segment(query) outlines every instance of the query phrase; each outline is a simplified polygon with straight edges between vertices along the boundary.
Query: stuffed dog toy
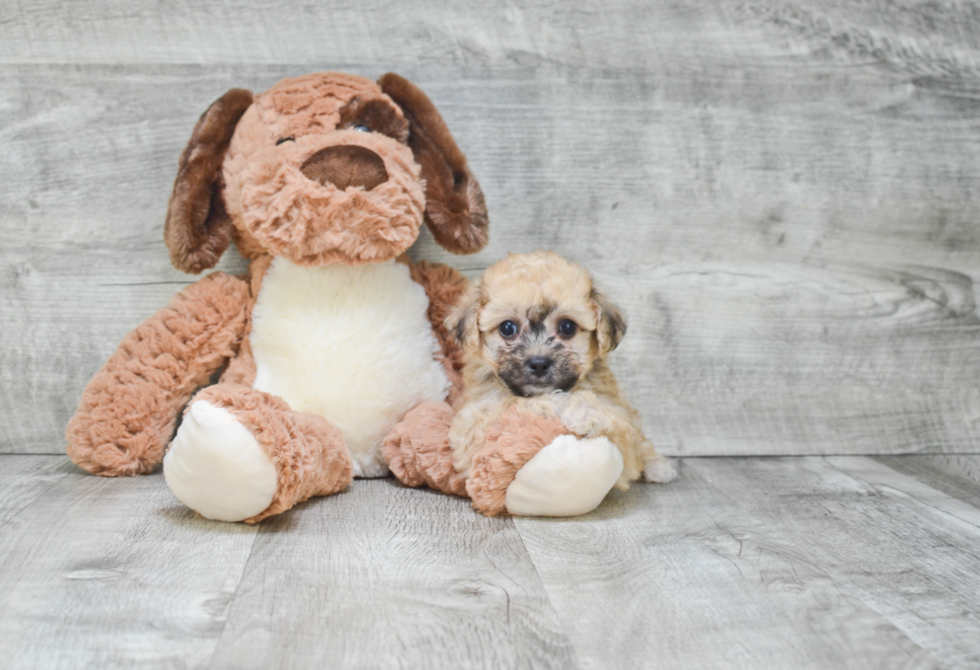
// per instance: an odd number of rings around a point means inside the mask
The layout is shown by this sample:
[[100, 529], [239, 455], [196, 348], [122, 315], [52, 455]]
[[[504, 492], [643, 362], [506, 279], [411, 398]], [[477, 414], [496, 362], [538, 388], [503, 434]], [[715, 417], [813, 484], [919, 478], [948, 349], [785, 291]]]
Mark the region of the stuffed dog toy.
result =
[[[484, 447], [479, 449], [481, 421], [473, 421], [456, 459], [447, 436], [461, 392], [462, 353], [450, 329], [464, 342], [485, 341], [476, 316], [490, 294], [474, 292], [447, 327], [446, 318], [467, 289], [467, 280], [447, 266], [409, 263], [403, 255], [426, 222], [437, 242], [453, 253], [472, 253], [486, 245], [488, 224], [482, 192], [436, 108], [416, 86], [392, 73], [376, 82], [339, 73], [320, 73], [283, 81], [259, 96], [233, 88], [203, 114], [181, 156], [163, 234], [175, 267], [196, 274], [215, 265], [232, 240], [251, 266], [243, 278], [216, 272], [190, 286], [125, 338], [114, 355], [89, 383], [67, 428], [68, 452], [75, 464], [94, 474], [110, 476], [148, 473], [163, 460], [165, 481], [179, 500], [207, 518], [254, 523], [307, 499], [344, 490], [354, 476], [377, 477], [392, 471], [404, 482], [471, 496], [484, 513], [571, 514], [593, 508], [631, 466], [607, 440], [582, 424], [583, 440], [557, 418], [558, 406], [548, 403], [547, 381], [514, 387], [531, 398], [507, 400], [484, 377], [475, 349], [469, 348], [471, 392], [460, 406], [464, 419], [481, 406], [498, 419], [486, 425]], [[601, 347], [615, 346], [621, 329], [613, 312], [577, 321]]]
[[481, 190], [436, 108], [418, 88], [398, 75], [386, 74], [378, 82], [339, 73], [321, 73], [285, 80], [258, 96], [238, 88], [226, 93], [203, 114], [182, 154], [165, 224], [165, 240], [176, 268], [196, 274], [215, 265], [232, 240], [250, 264], [247, 277], [216, 272], [189, 286], [128, 336], [87, 386], [67, 429], [68, 453], [74, 462], [91, 473], [109, 476], [147, 473], [164, 460], [164, 479], [179, 500], [207, 518], [254, 523], [308, 498], [340, 491], [356, 476], [373, 477], [388, 474], [380, 446], [409, 410], [425, 403], [440, 404], [458, 392], [460, 354], [443, 324], [450, 306], [465, 290], [467, 281], [449, 267], [407, 262], [403, 256], [426, 221], [438, 243], [453, 253], [474, 253], [487, 243], [487, 215]]
[[572, 516], [593, 510], [613, 486], [624, 490], [642, 475], [649, 481], [666, 482], [674, 478], [674, 470], [643, 434], [638, 413], [628, 403], [605, 359], [621, 340], [627, 328], [620, 311], [595, 290], [591, 277], [583, 268], [549, 251], [522, 255], [512, 255], [488, 268], [478, 287], [472, 288], [447, 320], [464, 352], [464, 391], [452, 411], [432, 404], [417, 407], [385, 442], [385, 452], [397, 476], [410, 485], [424, 485], [472, 498], [474, 507], [489, 516], [502, 513], [549, 516]]

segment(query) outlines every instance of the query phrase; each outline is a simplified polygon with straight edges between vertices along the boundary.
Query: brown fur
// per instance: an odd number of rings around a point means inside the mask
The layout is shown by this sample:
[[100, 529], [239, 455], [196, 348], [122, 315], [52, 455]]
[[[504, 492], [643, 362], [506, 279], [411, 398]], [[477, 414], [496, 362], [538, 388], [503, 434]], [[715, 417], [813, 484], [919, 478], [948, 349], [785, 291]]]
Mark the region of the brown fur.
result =
[[[447, 329], [452, 330], [463, 354], [464, 393], [454, 404], [459, 413], [452, 416], [447, 435], [442, 434], [448, 413], [439, 409], [438, 420], [429, 416], [426, 431], [415, 430], [415, 441], [398, 440], [400, 466], [395, 474], [410, 486], [430, 485], [434, 476], [427, 472], [454, 472], [466, 481], [466, 490], [476, 509], [490, 516], [505, 512], [506, 491], [522, 466], [558, 435], [577, 433], [582, 437], [609, 436], [624, 456], [624, 472], [617, 484], [621, 489], [639, 477], [645, 463], [659, 458], [641, 432], [638, 414], [628, 405], [604, 359], [620, 342], [627, 326], [619, 310], [597, 292], [587, 271], [548, 251], [520, 256], [513, 255], [487, 269], [479, 285], [468, 289], [446, 321]], [[501, 375], [514, 366], [520, 368], [529, 356], [546, 353], [571, 371], [572, 385], [564, 389], [565, 372], [554, 380], [558, 387], [531, 388], [517, 395]], [[509, 318], [521, 324], [521, 336], [508, 340], [501, 336], [497, 326]], [[558, 323], [569, 317], [579, 326], [574, 336], [565, 338], [558, 336]], [[412, 450], [425, 454], [425, 458], [405, 455]], [[576, 429], [563, 423], [566, 413]]]
[[429, 299], [429, 306], [427, 316], [433, 327], [441, 346], [452, 363], [453, 369], [460, 372], [462, 368], [462, 350], [444, 322], [469, 287], [469, 282], [464, 276], [451, 267], [438, 264], [432, 264], [424, 260], [416, 264], [410, 266], [411, 277], [425, 289]]
[[254, 306], [254, 299], [259, 295], [264, 277], [274, 258], [269, 255], [265, 255], [250, 264], [247, 278], [249, 283], [250, 293], [250, 299], [246, 306], [248, 320], [238, 355], [231, 360], [219, 381], [225, 383], [236, 384], [251, 387], [254, 383], [256, 375], [256, 367], [251, 348], [251, 313]]
[[410, 264], [411, 278], [425, 289], [429, 302], [427, 317], [440, 344], [446, 374], [451, 386], [447, 400], [452, 406], [462, 394], [462, 351], [445, 324], [445, 320], [453, 307], [468, 288], [469, 282], [465, 277], [453, 268], [439, 264], [431, 264], [424, 260], [416, 264]]
[[[251, 313], [274, 255], [302, 265], [356, 264], [388, 260], [403, 254], [417, 237], [419, 227], [432, 207], [431, 226], [441, 220], [438, 212], [451, 211], [453, 233], [436, 235], [453, 252], [476, 252], [486, 241], [486, 215], [479, 187], [435, 108], [419, 90], [393, 74], [382, 78], [413, 92], [411, 117], [374, 81], [338, 73], [320, 73], [285, 80], [254, 98], [250, 92], [235, 88], [216, 101], [200, 119], [181, 158], [165, 226], [165, 239], [175, 266], [194, 273], [215, 265], [231, 239], [251, 263], [248, 281], [216, 272], [184, 290], [170, 304], [132, 332], [84, 391], [79, 409], [67, 427], [68, 453], [81, 467], [99, 475], [146, 473], [160, 462], [182, 406], [227, 363], [220, 383], [196, 396], [225, 408], [248, 427], [279, 469], [279, 488], [271, 506], [249, 522], [283, 511], [300, 500], [341, 490], [350, 481], [351, 459], [339, 431], [322, 418], [294, 411], [281, 399], [251, 389], [257, 372], [250, 345]], [[429, 295], [429, 319], [444, 351], [433, 354], [442, 361], [453, 384], [453, 399], [459, 394], [459, 352], [450, 343], [443, 321], [449, 305], [466, 287], [459, 273], [432, 264], [409, 267]], [[461, 206], [457, 191], [423, 190], [424, 175], [441, 171], [463, 173], [467, 201]], [[335, 161], [328, 166], [307, 161], [319, 156], [348, 155], [351, 171]], [[413, 135], [437, 138], [422, 142], [417, 156], [408, 143]], [[410, 423], [394, 430], [410, 439]]]
[[557, 419], [542, 417], [511, 407], [490, 425], [486, 433], [486, 445], [475, 457], [466, 485], [466, 491], [472, 499], [474, 508], [489, 517], [506, 513], [505, 499], [507, 489], [513, 481], [518, 471], [536, 454], [558, 436], [570, 433]]
[[176, 295], [168, 307], [161, 309], [127, 336], [114, 354], [88, 384], [82, 396], [78, 410], [67, 426], [68, 454], [77, 465], [90, 473], [109, 476], [143, 474], [152, 470], [162, 459], [165, 446], [173, 433], [178, 413], [197, 388], [208, 383], [209, 378], [230, 358], [235, 356], [246, 328], [249, 287], [242, 279], [215, 272]]
[[425, 182], [427, 204], [426, 217], [436, 241], [453, 253], [472, 253], [486, 245], [488, 220], [483, 194], [469, 169], [465, 158], [435, 107], [424, 93], [409, 81], [390, 72], [379, 79], [382, 90], [404, 110], [410, 126], [409, 143], [420, 165]]
[[279, 480], [276, 494], [268, 508], [245, 522], [253, 523], [286, 510], [310, 497], [335, 493], [347, 487], [352, 479], [352, 461], [339, 430], [321, 417], [306, 413], [292, 411], [286, 402], [275, 396], [243, 386], [221, 383], [203, 390], [195, 398], [228, 410], [252, 433], [276, 466]]
[[231, 238], [231, 221], [227, 214], [223, 200], [220, 168], [237, 123], [253, 100], [251, 92], [243, 89], [231, 89], [209, 107], [196, 124], [189, 142], [180, 156], [178, 174], [169, 203], [164, 235], [173, 263], [178, 269], [196, 274], [215, 265], [227, 247]]
[[412, 410], [386, 439], [383, 448], [385, 457], [394, 475], [404, 484], [411, 487], [425, 486], [452, 495], [469, 496], [475, 509], [490, 517], [506, 513], [506, 492], [518, 472], [536, 453], [549, 444], [559, 435], [571, 433], [557, 419], [538, 416], [512, 407], [501, 415], [487, 430], [484, 448], [477, 454], [466, 477], [453, 465], [453, 451], [448, 434], [456, 413], [445, 403], [425, 403]]
[[[202, 118], [182, 159], [168, 217], [166, 240], [176, 267], [196, 272], [214, 266], [232, 238], [246, 257], [255, 259], [266, 253], [281, 255], [302, 266], [340, 262], [353, 265], [395, 259], [413, 243], [423, 220], [428, 222], [437, 240], [453, 253], [472, 253], [486, 245], [487, 218], [483, 195], [462, 154], [431, 101], [411, 83], [393, 74], [383, 76], [380, 85], [353, 75], [322, 73], [287, 79], [252, 100], [249, 92], [234, 88], [217, 101]], [[367, 188], [338, 188], [334, 183], [317, 183], [303, 174], [303, 167], [314, 154], [333, 147], [349, 147], [350, 151], [365, 150], [382, 162], [383, 168], [372, 168]], [[378, 125], [376, 132], [357, 132], [354, 125]], [[317, 176], [340, 174], [335, 167]], [[404, 99], [393, 100], [384, 86]]]
[[466, 480], [452, 467], [452, 450], [448, 441], [448, 432], [454, 413], [450, 406], [445, 403], [423, 403], [408, 413], [403, 420], [387, 437], [383, 446], [383, 453], [393, 474], [404, 484], [411, 487], [425, 486], [449, 494], [466, 496]]
[[354, 99], [340, 111], [339, 128], [353, 128], [357, 126], [363, 126], [374, 132], [380, 132], [404, 144], [408, 143], [410, 130], [408, 121], [404, 117], [403, 113], [396, 107], [379, 98], [365, 99], [359, 97]]
[[[267, 251], [303, 266], [315, 266], [339, 262], [351, 265], [390, 260], [404, 252], [417, 238], [425, 202], [417, 168], [410, 149], [385, 136], [342, 129], [319, 135], [298, 136], [296, 140], [276, 146], [270, 137], [262, 148], [252, 151], [233, 138], [224, 172], [229, 191], [241, 194], [238, 201], [229, 200], [229, 212], [235, 225]], [[371, 188], [341, 188], [335, 184], [314, 182], [302, 169], [307, 160], [322, 150], [342, 147], [370, 152], [382, 161], [387, 179]], [[247, 114], [242, 124], [252, 119]]]

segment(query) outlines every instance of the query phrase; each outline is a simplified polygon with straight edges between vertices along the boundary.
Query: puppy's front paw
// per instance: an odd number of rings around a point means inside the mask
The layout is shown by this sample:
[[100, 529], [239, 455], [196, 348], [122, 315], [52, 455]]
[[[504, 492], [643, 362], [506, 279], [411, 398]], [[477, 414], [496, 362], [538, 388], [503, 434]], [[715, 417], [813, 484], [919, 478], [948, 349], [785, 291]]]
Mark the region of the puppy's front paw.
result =
[[677, 473], [675, 468], [671, 462], [662, 456], [657, 455], [657, 458], [647, 463], [644, 468], [643, 475], [645, 481], [656, 483], [665, 483], [669, 482], [675, 478]]
[[600, 429], [602, 415], [594, 402], [590, 398], [594, 399], [595, 395], [582, 393], [573, 395], [561, 415], [561, 422], [568, 430], [582, 437], [593, 437]]

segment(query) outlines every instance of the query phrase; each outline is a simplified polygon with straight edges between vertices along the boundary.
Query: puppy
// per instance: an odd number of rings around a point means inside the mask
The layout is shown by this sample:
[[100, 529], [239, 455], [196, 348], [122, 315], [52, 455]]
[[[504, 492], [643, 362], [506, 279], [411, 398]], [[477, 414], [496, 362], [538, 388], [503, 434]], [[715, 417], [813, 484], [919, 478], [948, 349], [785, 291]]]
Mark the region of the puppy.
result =
[[449, 435], [455, 469], [468, 474], [474, 457], [486, 440], [486, 429], [511, 406], [545, 417], [559, 418], [566, 429], [582, 438], [606, 437], [620, 449], [625, 467], [615, 487], [625, 489], [642, 475], [649, 481], [664, 483], [676, 476], [672, 464], [659, 454], [642, 432], [639, 414], [626, 400], [606, 360], [624, 336], [627, 324], [619, 310], [596, 291], [588, 271], [553, 252], [541, 251], [528, 254], [513, 254], [488, 268], [479, 283], [473, 287], [445, 322], [462, 348], [464, 388]]

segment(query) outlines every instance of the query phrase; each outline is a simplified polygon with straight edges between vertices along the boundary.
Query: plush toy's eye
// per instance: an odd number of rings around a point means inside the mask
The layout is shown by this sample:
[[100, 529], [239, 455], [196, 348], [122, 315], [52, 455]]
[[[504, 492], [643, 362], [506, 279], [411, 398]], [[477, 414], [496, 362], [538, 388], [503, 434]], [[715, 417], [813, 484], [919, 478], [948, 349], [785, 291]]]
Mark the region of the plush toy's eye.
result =
[[368, 126], [361, 124], [356, 125], [352, 126], [352, 129], [359, 132], [371, 132], [370, 128]]
[[578, 327], [576, 323], [569, 319], [563, 319], [559, 324], [558, 329], [561, 336], [565, 338], [571, 338], [577, 333]]
[[283, 137], [278, 139], [276, 142], [276, 146], [283, 144], [284, 142], [291, 141], [295, 141], [295, 137], [291, 136], [286, 136], [288, 137]]
[[518, 326], [513, 320], [508, 320], [503, 322], [499, 325], [498, 329], [502, 337], [509, 339], [513, 338], [518, 333]]

